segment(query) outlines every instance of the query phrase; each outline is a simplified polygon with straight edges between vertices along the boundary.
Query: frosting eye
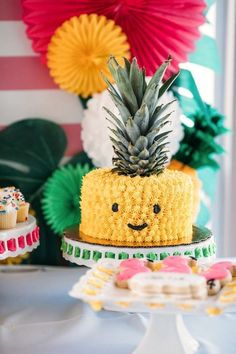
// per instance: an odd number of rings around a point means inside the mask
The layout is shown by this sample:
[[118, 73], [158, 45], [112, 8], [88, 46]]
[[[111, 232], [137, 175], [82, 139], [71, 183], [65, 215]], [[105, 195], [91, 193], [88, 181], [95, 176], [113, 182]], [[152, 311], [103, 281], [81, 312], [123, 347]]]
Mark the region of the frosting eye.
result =
[[112, 211], [114, 212], [118, 212], [118, 203], [114, 203], [112, 206]]
[[153, 207], [153, 212], [156, 214], [158, 214], [161, 210], [160, 206], [157, 204], [156, 203]]

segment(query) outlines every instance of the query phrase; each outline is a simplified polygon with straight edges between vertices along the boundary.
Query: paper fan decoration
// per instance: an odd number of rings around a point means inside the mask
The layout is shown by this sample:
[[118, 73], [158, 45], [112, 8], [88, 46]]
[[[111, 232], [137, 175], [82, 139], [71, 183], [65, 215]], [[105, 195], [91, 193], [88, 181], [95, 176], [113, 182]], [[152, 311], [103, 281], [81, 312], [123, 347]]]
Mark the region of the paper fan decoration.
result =
[[194, 169], [200, 169], [206, 167], [216, 170], [220, 167], [216, 156], [225, 152], [224, 148], [219, 143], [218, 139], [220, 135], [227, 133], [229, 130], [224, 125], [225, 117], [214, 108], [208, 104], [205, 104], [205, 112], [198, 110], [187, 118], [190, 124], [184, 124], [184, 137], [180, 144], [180, 148], [174, 158], [183, 164], [189, 166]]
[[44, 189], [44, 194], [42, 200], [42, 206], [44, 215], [47, 222], [56, 233], [62, 233], [64, 229], [80, 222], [80, 194], [83, 176], [88, 173], [91, 169], [88, 165], [83, 165], [77, 164], [76, 166], [68, 165], [56, 170], [46, 183]]
[[[94, 95], [88, 102], [87, 108], [84, 112], [84, 116], [81, 124], [82, 126], [81, 136], [84, 149], [93, 162], [96, 167], [112, 167], [112, 158], [114, 153], [111, 142], [109, 138], [110, 132], [108, 129], [108, 123], [106, 119], [106, 115], [103, 107], [107, 108], [118, 116], [120, 115], [112, 100], [107, 90], [106, 89], [103, 93]], [[171, 127], [169, 126], [163, 128], [162, 131], [173, 130], [169, 135], [170, 143], [168, 147], [170, 151], [170, 158], [178, 151], [180, 142], [183, 138], [183, 130], [180, 119], [182, 112], [177, 101], [176, 100], [166, 112], [167, 113], [174, 111], [170, 117], [172, 123]], [[174, 99], [172, 92], [167, 92], [160, 100], [160, 104], [164, 103], [164, 104]]]
[[60, 88], [65, 89], [66, 91], [80, 95], [85, 98], [97, 92], [101, 92], [106, 88], [106, 84], [102, 77], [101, 72], [112, 81], [112, 76], [107, 66], [107, 62], [111, 53], [115, 56], [118, 62], [123, 63], [123, 57], [130, 58], [129, 47], [126, 36], [119, 26], [115, 25], [115, 21], [107, 20], [105, 16], [97, 16], [95, 13], [90, 15], [82, 15], [79, 17], [73, 17], [69, 20], [63, 23], [55, 32], [48, 47], [47, 62], [51, 75]]
[[85, 14], [95, 13], [114, 20], [123, 30], [126, 34], [131, 47], [132, 56], [136, 56], [140, 65], [146, 68], [148, 75], [152, 75], [157, 67], [167, 58], [169, 53], [174, 59], [171, 64], [171, 71], [177, 71], [178, 63], [186, 61], [188, 53], [194, 50], [194, 43], [200, 36], [198, 28], [205, 20], [203, 13], [206, 5], [204, 0], [104, 0], [59, 0], [55, 1], [35, 0], [22, 0], [23, 8], [23, 20], [28, 25], [27, 32], [29, 37], [33, 42], [33, 49], [37, 52], [41, 54], [44, 62], [46, 57], [47, 47], [51, 37], [57, 28], [66, 20], [74, 16]]

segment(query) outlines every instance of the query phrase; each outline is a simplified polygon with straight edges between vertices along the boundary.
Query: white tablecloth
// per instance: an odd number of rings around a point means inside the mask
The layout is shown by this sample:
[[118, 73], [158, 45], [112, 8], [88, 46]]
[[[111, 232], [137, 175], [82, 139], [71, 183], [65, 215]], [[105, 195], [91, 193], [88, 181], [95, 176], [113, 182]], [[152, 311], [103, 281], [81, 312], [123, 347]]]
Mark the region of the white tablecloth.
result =
[[[145, 331], [145, 318], [139, 314], [119, 313], [104, 311], [97, 313], [93, 312], [87, 305], [69, 296], [68, 292], [72, 286], [86, 270], [85, 268], [48, 268], [44, 271], [17, 273], [2, 273], [0, 267], [0, 354], [108, 354], [130, 354], [138, 345]], [[186, 325], [190, 332], [202, 344], [197, 354], [236, 354], [236, 313], [228, 313], [218, 317], [196, 316], [189, 315], [184, 318]]]

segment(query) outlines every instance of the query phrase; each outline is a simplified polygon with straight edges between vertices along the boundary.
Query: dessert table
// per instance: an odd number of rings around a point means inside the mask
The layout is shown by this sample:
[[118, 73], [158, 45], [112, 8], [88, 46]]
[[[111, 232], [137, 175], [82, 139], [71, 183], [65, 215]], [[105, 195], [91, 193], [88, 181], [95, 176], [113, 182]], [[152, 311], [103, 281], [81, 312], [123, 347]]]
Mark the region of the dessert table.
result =
[[[0, 354], [16, 354], [66, 354], [90, 354], [94, 353], [131, 354], [139, 344], [146, 330], [147, 315], [106, 311], [96, 312], [92, 311], [88, 305], [69, 296], [68, 292], [79, 278], [87, 269], [83, 267], [71, 268], [24, 266], [20, 267], [1, 267], [0, 268]], [[232, 310], [222, 315], [213, 317], [190, 315], [186, 315], [184, 319], [186, 326], [190, 332], [201, 344], [197, 354], [220, 354], [224, 353], [235, 354], [236, 338], [235, 334], [236, 314]]]

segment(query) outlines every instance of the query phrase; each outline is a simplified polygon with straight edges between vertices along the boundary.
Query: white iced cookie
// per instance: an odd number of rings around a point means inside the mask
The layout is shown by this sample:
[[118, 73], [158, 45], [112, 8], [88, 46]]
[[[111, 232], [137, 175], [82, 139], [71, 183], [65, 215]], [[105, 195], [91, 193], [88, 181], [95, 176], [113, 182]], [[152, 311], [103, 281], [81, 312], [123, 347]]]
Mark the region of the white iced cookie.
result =
[[153, 272], [149, 273], [141, 273], [134, 276], [128, 281], [128, 285], [131, 290], [137, 294], [143, 296], [167, 295], [179, 298], [179, 297], [189, 299], [204, 299], [207, 294], [207, 289], [206, 280], [204, 277], [194, 274], [170, 273], [166, 273]]
[[229, 304], [234, 303], [236, 303], [236, 282], [234, 279], [234, 281], [227, 283], [223, 288], [219, 294], [218, 299], [221, 303]]
[[104, 260], [100, 260], [97, 264], [97, 269], [102, 272], [106, 273], [110, 275], [116, 272], [117, 268], [117, 263], [114, 261], [109, 260], [105, 259]]

